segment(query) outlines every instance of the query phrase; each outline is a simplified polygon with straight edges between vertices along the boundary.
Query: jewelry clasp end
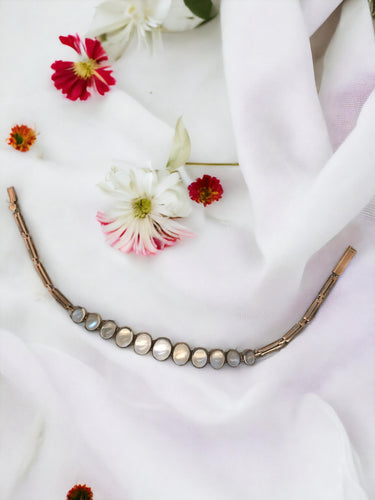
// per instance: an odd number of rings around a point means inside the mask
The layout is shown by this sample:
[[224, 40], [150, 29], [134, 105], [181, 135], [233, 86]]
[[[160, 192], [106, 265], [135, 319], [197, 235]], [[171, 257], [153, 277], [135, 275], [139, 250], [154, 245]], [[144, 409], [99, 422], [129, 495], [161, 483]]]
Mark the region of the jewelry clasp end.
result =
[[344, 253], [336, 265], [332, 272], [336, 275], [339, 276], [343, 273], [347, 266], [350, 262], [357, 252], [353, 247], [349, 246]]
[[17, 197], [15, 189], [13, 186], [7, 188], [8, 195], [10, 204], [9, 203], [9, 208], [12, 212], [13, 211], [16, 209]]

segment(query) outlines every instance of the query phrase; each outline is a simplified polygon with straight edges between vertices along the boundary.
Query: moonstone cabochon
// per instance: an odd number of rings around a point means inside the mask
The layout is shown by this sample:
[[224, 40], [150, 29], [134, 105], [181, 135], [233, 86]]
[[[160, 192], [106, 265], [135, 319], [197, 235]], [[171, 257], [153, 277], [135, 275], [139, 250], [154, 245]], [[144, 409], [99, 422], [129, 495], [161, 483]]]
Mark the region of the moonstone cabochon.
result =
[[243, 351], [242, 355], [244, 363], [247, 365], [252, 365], [254, 364], [256, 360], [255, 353], [253, 350], [248, 349], [248, 350]]
[[116, 344], [120, 347], [128, 347], [133, 341], [134, 337], [134, 333], [132, 329], [128, 327], [123, 327], [118, 330], [118, 331], [115, 338]]
[[101, 318], [99, 314], [95, 313], [89, 313], [86, 318], [85, 323], [85, 328], [90, 331], [92, 331], [96, 330], [99, 326], [101, 322]]
[[75, 307], [71, 313], [71, 318], [73, 321], [74, 322], [78, 324], [83, 322], [86, 315], [86, 311], [83, 307], [77, 306], [79, 307]]
[[115, 322], [111, 320], [108, 320], [102, 323], [100, 330], [100, 334], [103, 339], [110, 339], [114, 334], [116, 330], [117, 326]]
[[189, 361], [191, 353], [189, 346], [185, 343], [182, 343], [182, 342], [175, 345], [173, 351], [172, 357], [175, 364], [179, 366], [183, 366], [184, 365]]
[[222, 368], [225, 362], [225, 355], [223, 351], [219, 349], [215, 349], [210, 352], [209, 356], [209, 360], [210, 364], [214, 369], [218, 369]]
[[165, 338], [159, 338], [157, 339], [156, 339], [153, 345], [152, 352], [154, 358], [159, 361], [163, 361], [167, 359], [170, 355], [172, 350], [172, 345], [169, 339]]
[[238, 367], [241, 362], [241, 357], [239, 352], [233, 349], [231, 349], [226, 353], [227, 364], [232, 367]]
[[203, 348], [198, 348], [193, 351], [191, 359], [192, 364], [197, 368], [202, 368], [207, 364], [208, 360], [208, 352]]
[[145, 355], [146, 354], [150, 351], [152, 344], [152, 338], [149, 333], [143, 332], [137, 335], [134, 342], [134, 350], [137, 354], [141, 355]]

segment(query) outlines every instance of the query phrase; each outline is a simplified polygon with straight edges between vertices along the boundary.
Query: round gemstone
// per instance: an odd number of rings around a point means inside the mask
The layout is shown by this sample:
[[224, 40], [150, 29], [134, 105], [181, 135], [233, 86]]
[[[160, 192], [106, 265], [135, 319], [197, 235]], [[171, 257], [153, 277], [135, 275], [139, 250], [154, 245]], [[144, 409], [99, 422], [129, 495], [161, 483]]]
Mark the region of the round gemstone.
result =
[[241, 361], [241, 357], [239, 352], [235, 350], [232, 349], [227, 352], [226, 357], [228, 365], [232, 367], [238, 367]]
[[101, 322], [101, 318], [99, 314], [95, 313], [89, 313], [86, 318], [85, 323], [85, 328], [90, 331], [92, 331], [96, 330], [99, 326]]
[[158, 338], [154, 343], [152, 350], [153, 357], [157, 360], [162, 361], [166, 360], [170, 355], [172, 350], [172, 345], [168, 338]]
[[255, 354], [253, 350], [248, 349], [248, 350], [243, 351], [242, 355], [244, 363], [247, 365], [252, 365], [255, 363], [256, 357], [255, 359]]
[[152, 344], [152, 340], [151, 336], [147, 333], [146, 332], [142, 332], [137, 335], [134, 342], [134, 350], [137, 354], [141, 355], [145, 355], [146, 354], [150, 351]]
[[114, 334], [116, 330], [117, 326], [115, 322], [111, 320], [108, 320], [103, 323], [100, 330], [100, 334], [103, 339], [110, 339]]
[[208, 355], [207, 351], [203, 348], [198, 348], [193, 351], [191, 360], [193, 365], [197, 368], [202, 368], [207, 364], [208, 360]]
[[75, 307], [71, 313], [71, 319], [76, 323], [82, 323], [86, 315], [86, 311], [84, 308], [80, 307]]
[[210, 364], [214, 369], [218, 369], [222, 368], [225, 362], [225, 355], [223, 351], [219, 349], [215, 349], [210, 352], [209, 359]]
[[173, 355], [172, 355], [174, 363], [179, 366], [185, 365], [189, 360], [190, 358], [190, 350], [189, 346], [185, 343], [179, 343], [177, 344], [176, 344], [173, 350]]
[[132, 343], [134, 336], [133, 330], [131, 328], [127, 327], [123, 327], [118, 330], [118, 331], [115, 338], [116, 344], [120, 347], [127, 347]]

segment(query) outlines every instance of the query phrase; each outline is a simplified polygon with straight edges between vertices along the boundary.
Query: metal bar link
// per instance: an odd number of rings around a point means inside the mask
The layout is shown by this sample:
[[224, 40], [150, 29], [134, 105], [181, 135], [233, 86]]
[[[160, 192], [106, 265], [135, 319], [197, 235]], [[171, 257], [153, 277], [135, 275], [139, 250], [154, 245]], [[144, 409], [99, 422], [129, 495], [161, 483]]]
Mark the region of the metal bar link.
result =
[[26, 234], [28, 234], [28, 230], [24, 220], [21, 213], [19, 211], [15, 211], [17, 212], [14, 212], [14, 217], [21, 235]]
[[71, 302], [56, 288], [52, 288], [48, 290], [50, 293], [57, 302], [65, 309], [71, 311], [73, 310], [73, 306]]
[[308, 323], [312, 320], [318, 311], [323, 300], [322, 298], [318, 296], [311, 304], [303, 315], [302, 320], [304, 320]]
[[304, 323], [298, 322], [290, 329], [284, 334], [282, 338], [286, 340], [285, 341], [287, 344], [293, 340], [305, 327], [307, 323]]
[[318, 296], [322, 297], [324, 299], [327, 297], [330, 292], [337, 281], [338, 280], [338, 276], [333, 273], [331, 273], [331, 274], [324, 284], [320, 291], [319, 290]]
[[49, 276], [42, 263], [38, 261], [34, 263], [34, 266], [39, 276], [43, 283], [46, 288], [53, 288], [53, 284]]
[[38, 253], [34, 243], [25, 222], [17, 202], [17, 196], [14, 187], [8, 188], [9, 203], [9, 208], [13, 213], [14, 218], [20, 233], [24, 241], [30, 257], [34, 264], [35, 269], [39, 276], [43, 284], [48, 290], [55, 300], [65, 309], [69, 311], [73, 311], [73, 305], [58, 289], [54, 287], [53, 283], [42, 263], [40, 262]]
[[24, 238], [25, 243], [31, 259], [34, 261], [38, 261], [39, 259], [37, 251], [32, 239], [30, 235], [28, 234], [26, 234]]
[[281, 338], [256, 350], [256, 354], [261, 357], [265, 356], [275, 351], [277, 351], [281, 349], [287, 345], [286, 341], [284, 337], [281, 337]]

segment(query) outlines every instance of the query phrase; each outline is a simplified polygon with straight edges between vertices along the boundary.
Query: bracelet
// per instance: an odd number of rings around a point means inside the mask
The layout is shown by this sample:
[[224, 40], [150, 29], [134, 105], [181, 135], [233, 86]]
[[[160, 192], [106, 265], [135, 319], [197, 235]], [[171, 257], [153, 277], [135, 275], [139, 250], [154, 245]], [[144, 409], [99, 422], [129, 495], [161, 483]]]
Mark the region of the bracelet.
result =
[[85, 308], [80, 306], [74, 306], [54, 285], [40, 259], [17, 202], [17, 197], [14, 187], [9, 187], [8, 191], [10, 208], [34, 266], [42, 282], [52, 296], [64, 309], [68, 311], [73, 322], [79, 324], [83, 324], [88, 332], [99, 331], [101, 337], [106, 340], [114, 338], [117, 345], [122, 348], [128, 347], [132, 345], [135, 352], [140, 355], [145, 355], [151, 352], [154, 358], [159, 361], [164, 361], [171, 357], [176, 365], [181, 366], [191, 361], [192, 365], [197, 368], [202, 368], [208, 364], [218, 370], [226, 364], [235, 368], [241, 364], [251, 366], [258, 358], [262, 358], [273, 352], [278, 351], [286, 346], [312, 321], [322, 304], [357, 251], [352, 247], [348, 247], [313, 301], [307, 309], [300, 320], [296, 323], [280, 338], [258, 349], [246, 349], [241, 352], [235, 349], [224, 350], [216, 348], [209, 351], [201, 346], [193, 349], [185, 342], [179, 342], [173, 345], [170, 339], [164, 337], [153, 339], [149, 333], [141, 332], [137, 334], [129, 327], [120, 327], [112, 320], [103, 320], [99, 314], [87, 312]]

